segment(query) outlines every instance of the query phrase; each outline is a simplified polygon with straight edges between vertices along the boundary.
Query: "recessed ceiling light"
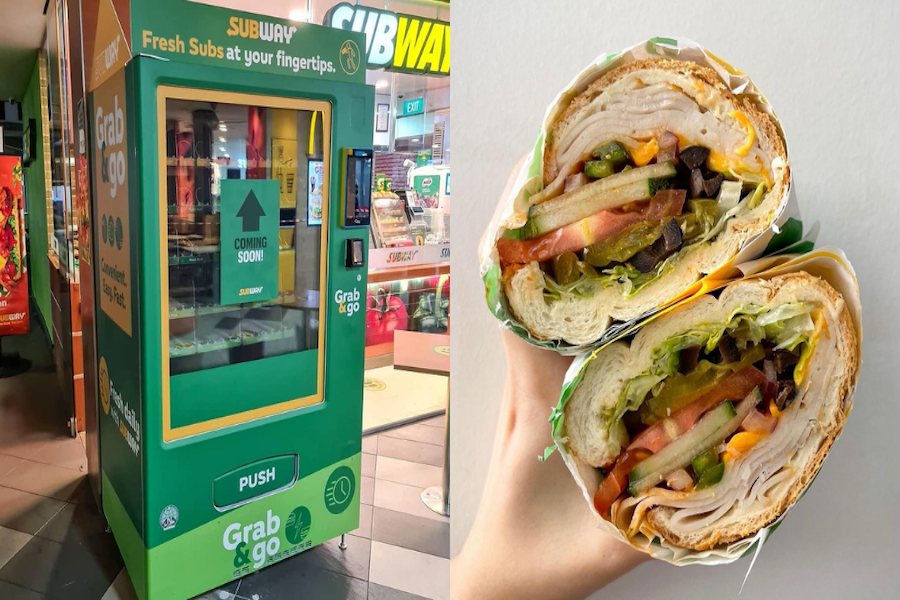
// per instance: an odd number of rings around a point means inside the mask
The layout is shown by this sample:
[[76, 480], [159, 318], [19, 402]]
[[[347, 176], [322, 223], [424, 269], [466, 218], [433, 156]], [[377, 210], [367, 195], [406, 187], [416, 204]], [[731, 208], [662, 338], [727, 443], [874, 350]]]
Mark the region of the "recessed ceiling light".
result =
[[225, 147], [221, 147], [220, 145], [219, 150], [219, 151], [224, 153], [226, 151]]
[[383, 89], [388, 88], [390, 84], [389, 84], [388, 80], [384, 79], [377, 81], [375, 85], [376, 89]]
[[229, 159], [230, 159], [230, 154], [226, 153], [225, 155], [224, 153], [224, 158]]
[[225, 123], [220, 123], [219, 126], [219, 130], [222, 131], [227, 131], [227, 127]]
[[290, 11], [288, 18], [293, 21], [307, 22], [309, 17], [307, 10], [298, 8]]
[[226, 142], [226, 138], [224, 137], [219, 137], [218, 140], [220, 143], [224, 143]]
[[420, 140], [420, 138], [415, 138], [410, 141], [414, 142], [419, 142]]

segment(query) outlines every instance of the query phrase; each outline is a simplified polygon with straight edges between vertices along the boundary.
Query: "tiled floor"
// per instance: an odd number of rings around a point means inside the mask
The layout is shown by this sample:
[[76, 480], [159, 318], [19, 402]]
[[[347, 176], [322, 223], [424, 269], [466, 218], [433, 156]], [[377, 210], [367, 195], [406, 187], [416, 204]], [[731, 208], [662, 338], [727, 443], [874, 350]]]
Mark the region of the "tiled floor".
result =
[[[21, 376], [0, 380], [0, 599], [133, 600], [135, 595], [118, 550], [96, 506], [85, 477], [86, 461], [82, 441], [68, 436], [59, 386], [42, 332], [4, 340], [4, 351], [18, 350], [34, 362], [34, 368]], [[403, 600], [448, 597], [449, 559], [449, 520], [426, 509], [419, 498], [423, 487], [440, 484], [443, 459], [444, 417], [437, 417], [363, 438], [361, 526], [346, 537], [347, 550], [341, 551], [336, 539], [201, 596], [210, 600], [253, 600], [306, 599]]]
[[[420, 415], [431, 414], [444, 410], [447, 402], [447, 377], [395, 369], [391, 365], [367, 370], [365, 374], [365, 383], [363, 415], [363, 430], [367, 432], [380, 429], [391, 423], [406, 422]], [[438, 443], [443, 444], [443, 439]]]

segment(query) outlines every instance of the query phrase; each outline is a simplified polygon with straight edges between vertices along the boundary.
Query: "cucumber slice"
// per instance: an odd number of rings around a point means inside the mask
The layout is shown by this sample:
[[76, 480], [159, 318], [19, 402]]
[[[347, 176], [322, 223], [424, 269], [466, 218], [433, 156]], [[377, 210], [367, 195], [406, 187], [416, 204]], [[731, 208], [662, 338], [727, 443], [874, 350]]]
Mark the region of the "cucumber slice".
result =
[[667, 474], [689, 465], [693, 457], [721, 443], [740, 423], [729, 431], [729, 427], [736, 414], [734, 407], [730, 402], [723, 402], [700, 419], [694, 427], [676, 439], [657, 453], [639, 463], [629, 475], [629, 483], [628, 490], [631, 495], [635, 496], [661, 483]]
[[684, 468], [691, 463], [692, 458], [716, 446], [737, 430], [748, 414], [762, 399], [761, 392], [757, 386], [736, 408], [729, 402], [724, 402], [708, 412], [687, 432], [677, 438], [657, 453], [638, 464], [629, 475], [629, 483], [628, 490], [631, 495], [635, 496], [657, 485], [664, 480], [666, 475], [680, 468]]
[[632, 202], [648, 198], [661, 186], [658, 180], [675, 176], [676, 168], [672, 162], [666, 162], [620, 172], [595, 181], [552, 199], [532, 207], [529, 215], [532, 226], [528, 233], [533, 233], [532, 237], [554, 230], [599, 212], [619, 207]]

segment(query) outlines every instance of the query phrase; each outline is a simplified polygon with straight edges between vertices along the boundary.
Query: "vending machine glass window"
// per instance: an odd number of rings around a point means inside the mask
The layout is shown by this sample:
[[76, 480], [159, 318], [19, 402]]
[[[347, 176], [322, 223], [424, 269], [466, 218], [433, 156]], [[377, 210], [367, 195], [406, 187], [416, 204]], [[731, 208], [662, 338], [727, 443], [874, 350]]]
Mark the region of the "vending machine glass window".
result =
[[[163, 282], [164, 306], [168, 306], [168, 363], [172, 392], [195, 385], [190, 376], [227, 366], [292, 355], [282, 368], [299, 370], [309, 374], [294, 396], [283, 400], [291, 405], [273, 408], [272, 412], [322, 402], [324, 311], [320, 312], [320, 292], [325, 286], [326, 229], [318, 225], [328, 217], [328, 186], [318, 185], [312, 199], [309, 164], [317, 164], [322, 182], [329, 180], [331, 104], [321, 101], [261, 98], [233, 93], [161, 88], [161, 131], [165, 131], [164, 158], [165, 184], [161, 210], [165, 211], [167, 276]], [[187, 434], [223, 426], [213, 410], [186, 419]], [[170, 414], [177, 413], [174, 400]]]

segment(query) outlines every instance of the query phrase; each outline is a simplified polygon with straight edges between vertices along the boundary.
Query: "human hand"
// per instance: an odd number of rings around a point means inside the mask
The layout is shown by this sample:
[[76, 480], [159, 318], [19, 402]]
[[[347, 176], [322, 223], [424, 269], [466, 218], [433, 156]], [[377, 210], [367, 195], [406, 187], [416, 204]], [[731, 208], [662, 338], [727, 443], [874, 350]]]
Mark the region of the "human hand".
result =
[[[509, 331], [503, 331], [508, 366], [507, 381], [485, 489], [477, 516], [463, 550], [451, 563], [451, 588], [453, 598], [463, 600], [478, 598], [531, 598], [567, 600], [585, 597], [647, 559], [646, 555], [602, 532], [581, 492], [558, 453], [553, 454], [545, 463], [538, 460], [546, 447], [552, 445], [548, 420], [551, 411], [557, 404], [564, 377], [572, 358], [532, 346]], [[515, 176], [507, 185], [508, 191]]]
[[557, 452], [543, 463], [537, 459], [551, 442], [548, 415], [557, 402], [565, 373], [572, 359], [531, 346], [507, 330], [503, 334], [509, 368], [505, 393], [486, 487], [478, 513], [464, 548], [451, 564], [451, 587], [454, 598], [532, 598], [565, 600], [585, 597], [647, 559], [646, 555], [601, 532], [582, 494]]

